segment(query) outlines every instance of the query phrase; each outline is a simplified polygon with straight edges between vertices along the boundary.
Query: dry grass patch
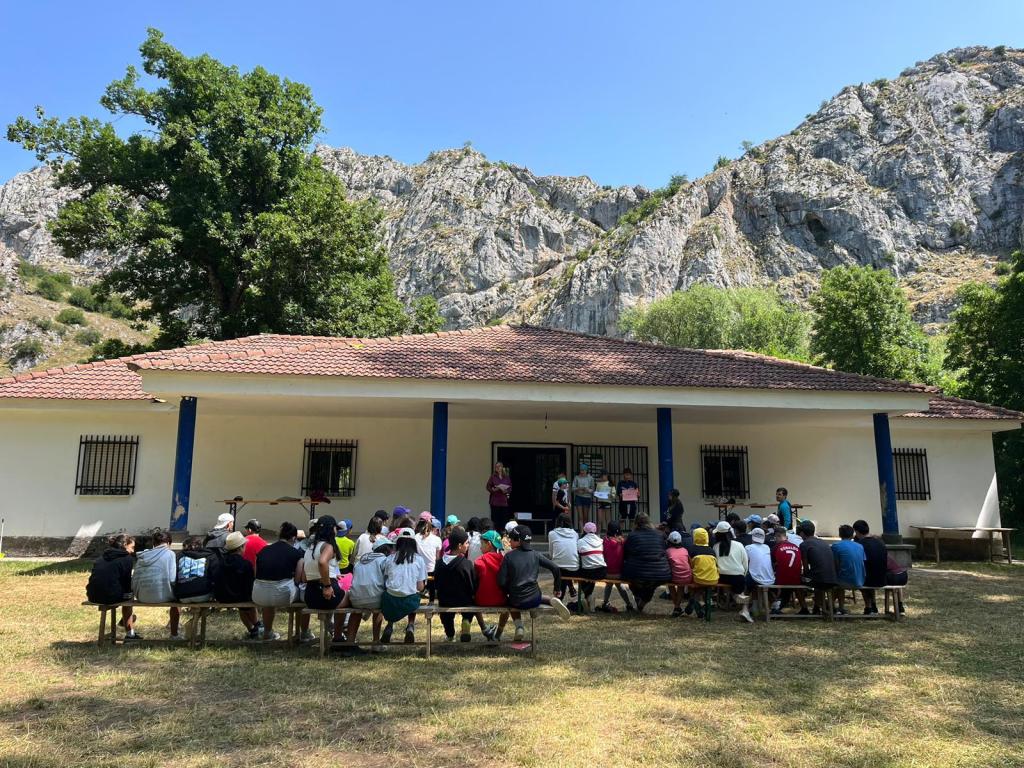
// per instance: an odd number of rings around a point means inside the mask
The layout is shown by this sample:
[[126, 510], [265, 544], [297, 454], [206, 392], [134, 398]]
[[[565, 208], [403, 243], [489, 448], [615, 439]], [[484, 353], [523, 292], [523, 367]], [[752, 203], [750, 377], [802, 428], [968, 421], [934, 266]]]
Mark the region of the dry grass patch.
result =
[[[245, 765], [364, 766], [637, 766], [704, 765], [761, 768], [1024, 765], [1022, 686], [1024, 651], [1018, 627], [1024, 600], [1024, 567], [974, 564], [915, 569], [907, 622], [785, 623], [745, 626], [732, 614], [718, 613], [710, 626], [694, 620], [600, 616], [539, 623], [540, 652], [536, 661], [491, 650], [457, 654], [442, 646], [431, 661], [399, 651], [363, 659], [316, 659], [314, 651], [244, 646], [211, 647], [197, 653], [167, 645], [96, 649], [96, 613], [80, 607], [88, 564], [0, 563], [0, 764], [14, 766], [241, 766]], [[165, 611], [142, 609], [139, 630], [149, 639], [164, 636]], [[236, 638], [242, 627], [231, 615], [211, 618], [211, 639]], [[43, 607], [29, 611], [29, 602], [43, 598]]]

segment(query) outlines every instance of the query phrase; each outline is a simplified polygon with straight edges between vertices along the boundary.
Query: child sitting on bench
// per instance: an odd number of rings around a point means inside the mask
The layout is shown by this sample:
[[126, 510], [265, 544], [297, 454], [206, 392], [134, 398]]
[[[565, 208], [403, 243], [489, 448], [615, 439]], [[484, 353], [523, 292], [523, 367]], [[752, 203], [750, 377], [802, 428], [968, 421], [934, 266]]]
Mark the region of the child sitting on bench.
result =
[[[434, 575], [439, 607], [447, 608], [465, 606], [474, 604], [477, 587], [476, 571], [473, 562], [467, 558], [469, 538], [465, 530], [458, 526], [450, 529], [448, 536], [449, 550], [437, 563]], [[461, 613], [460, 642], [470, 642], [472, 622], [475, 617], [480, 624], [482, 633], [489, 639], [493, 634], [493, 630], [489, 635], [481, 614], [474, 612]], [[448, 642], [455, 642], [455, 614], [442, 612], [439, 616]]]
[[[614, 521], [608, 523], [603, 541], [603, 553], [606, 565], [606, 576], [615, 579], [621, 579], [623, 566], [625, 537], [621, 533], [620, 524]], [[600, 610], [613, 613], [618, 611], [610, 602], [613, 586], [625, 603], [627, 612], [633, 612], [635, 608], [628, 592], [622, 583], [613, 585], [609, 584], [605, 585], [603, 601]]]
[[388, 557], [384, 564], [383, 569], [386, 581], [386, 589], [382, 601], [382, 609], [384, 618], [387, 623], [381, 638], [382, 643], [390, 643], [395, 622], [404, 616], [408, 617], [404, 642], [408, 644], [415, 642], [414, 631], [416, 612], [420, 603], [421, 594], [425, 588], [428, 576], [427, 562], [419, 552], [416, 535], [410, 527], [399, 529], [395, 540], [396, 552]]
[[[524, 526], [518, 526], [509, 533], [511, 551], [503, 558], [498, 575], [498, 582], [508, 597], [509, 605], [520, 610], [532, 610], [542, 604], [551, 605], [562, 619], [568, 619], [570, 615], [568, 608], [556, 597], [547, 597], [542, 595], [538, 582], [539, 568], [543, 567], [554, 575], [556, 592], [560, 585], [560, 574], [558, 566], [546, 557], [533, 550], [530, 546], [532, 535], [530, 529]], [[525, 639], [525, 628], [520, 617], [516, 622], [514, 641], [521, 642]]]
[[[87, 599], [93, 603], [108, 605], [132, 599], [132, 572], [134, 561], [135, 539], [124, 534], [119, 534], [109, 538], [108, 547], [94, 564], [86, 588]], [[131, 606], [124, 606], [122, 610], [122, 617], [120, 623], [127, 631], [125, 640], [130, 642], [142, 638], [134, 632], [135, 617]]]

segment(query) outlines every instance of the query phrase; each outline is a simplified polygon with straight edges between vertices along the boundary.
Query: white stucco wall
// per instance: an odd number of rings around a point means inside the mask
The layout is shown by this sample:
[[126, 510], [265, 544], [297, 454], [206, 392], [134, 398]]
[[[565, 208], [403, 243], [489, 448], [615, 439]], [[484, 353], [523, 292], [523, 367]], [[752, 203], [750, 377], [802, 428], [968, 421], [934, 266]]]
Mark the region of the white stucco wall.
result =
[[[86, 405], [72, 410], [0, 410], [0, 503], [9, 536], [62, 536], [122, 529], [137, 530], [168, 523], [177, 413], [107, 410]], [[333, 502], [329, 511], [340, 518], [350, 517], [361, 527], [374, 510], [401, 503], [419, 510], [429, 506], [431, 422], [429, 418], [360, 418], [271, 415], [206, 415], [199, 404], [189, 527], [194, 531], [205, 530], [225, 507], [215, 500], [236, 496], [271, 498], [299, 494], [304, 438], [358, 439], [357, 497]], [[716, 425], [687, 423], [677, 417], [674, 423], [675, 484], [682, 490], [689, 522], [716, 516], [700, 497], [699, 447], [703, 443], [748, 446], [752, 500], [770, 502], [778, 485], [789, 487], [792, 501], [814, 504], [807, 513], [825, 534], [834, 533], [839, 524], [863, 517], [878, 531], [881, 527], [872, 433], [866, 416], [863, 428], [773, 424]], [[648, 446], [651, 494], [658, 488], [655, 422], [652, 408], [650, 423], [579, 421], [451, 418], [449, 428], [448, 511], [465, 517], [487, 514], [487, 497], [483, 487], [491, 465], [492, 441]], [[992, 520], [994, 468], [990, 433], [946, 428], [942, 423], [893, 420], [893, 447], [927, 448], [933, 500], [898, 504], [902, 533], [911, 535], [911, 524], [975, 525], [980, 517]], [[80, 434], [136, 434], [141, 437], [136, 493], [128, 498], [76, 496], [73, 492]], [[304, 513], [298, 507], [248, 507], [240, 516], [258, 516], [268, 528], [287, 518], [300, 522]]]

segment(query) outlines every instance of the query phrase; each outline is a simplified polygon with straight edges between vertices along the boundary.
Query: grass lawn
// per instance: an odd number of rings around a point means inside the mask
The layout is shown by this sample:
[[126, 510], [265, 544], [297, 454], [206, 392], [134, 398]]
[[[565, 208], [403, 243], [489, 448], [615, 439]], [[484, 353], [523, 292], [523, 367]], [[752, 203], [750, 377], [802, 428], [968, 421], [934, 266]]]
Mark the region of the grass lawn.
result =
[[[1024, 766], [1024, 641], [1021, 636], [1024, 566], [955, 563], [914, 568], [906, 622], [801, 622], [743, 625], [734, 614], [717, 613], [713, 624], [655, 616], [638, 619], [604, 615], [538, 622], [540, 649], [537, 660], [493, 652], [455, 654], [442, 646], [430, 661], [400, 651], [361, 659], [317, 659], [313, 648], [211, 647], [195, 654], [182, 647], [95, 648], [97, 612], [80, 607], [89, 564], [0, 561], [0, 765], [7, 766], [403, 766], [712, 766]], [[165, 611], [142, 609], [138, 631], [147, 637], [164, 637]], [[210, 638], [240, 636], [241, 626], [232, 615], [211, 618]]]

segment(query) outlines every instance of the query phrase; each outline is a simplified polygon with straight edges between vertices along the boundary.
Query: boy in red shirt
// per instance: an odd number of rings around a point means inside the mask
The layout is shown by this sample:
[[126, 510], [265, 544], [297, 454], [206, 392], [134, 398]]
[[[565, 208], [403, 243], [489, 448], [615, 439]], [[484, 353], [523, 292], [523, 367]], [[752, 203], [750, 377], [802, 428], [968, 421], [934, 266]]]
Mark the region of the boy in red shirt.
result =
[[[499, 584], [497, 577], [503, 557], [502, 552], [502, 542], [500, 536], [496, 531], [490, 530], [481, 534], [481, 555], [474, 563], [478, 585], [475, 597], [475, 604], [482, 606], [503, 606], [507, 604], [507, 599], [504, 591]], [[501, 614], [497, 628], [489, 627], [483, 631], [488, 640], [499, 640], [510, 614], [506, 612]]]
[[[624, 545], [625, 539], [622, 535], [619, 523], [613, 521], [608, 523], [605, 536], [603, 540], [603, 554], [605, 559], [608, 578], [621, 579], [622, 568], [624, 556]], [[606, 584], [602, 604], [598, 610], [612, 613], [616, 613], [618, 609], [610, 604], [613, 586], [612, 584]], [[615, 587], [625, 603], [627, 612], [633, 612], [634, 607], [627, 590], [620, 584], [616, 584]]]
[[[772, 562], [775, 574], [775, 583], [779, 585], [801, 585], [802, 559], [799, 547], [788, 540], [786, 535], [788, 531], [783, 527], [779, 526], [774, 529], [776, 542], [772, 552]], [[785, 590], [776, 590], [773, 594], [773, 602], [771, 608], [771, 615], [780, 615], [782, 608], [782, 600]], [[805, 597], [802, 591], [797, 591], [801, 606], [805, 606]], [[788, 603], [789, 595], [785, 595]]]

